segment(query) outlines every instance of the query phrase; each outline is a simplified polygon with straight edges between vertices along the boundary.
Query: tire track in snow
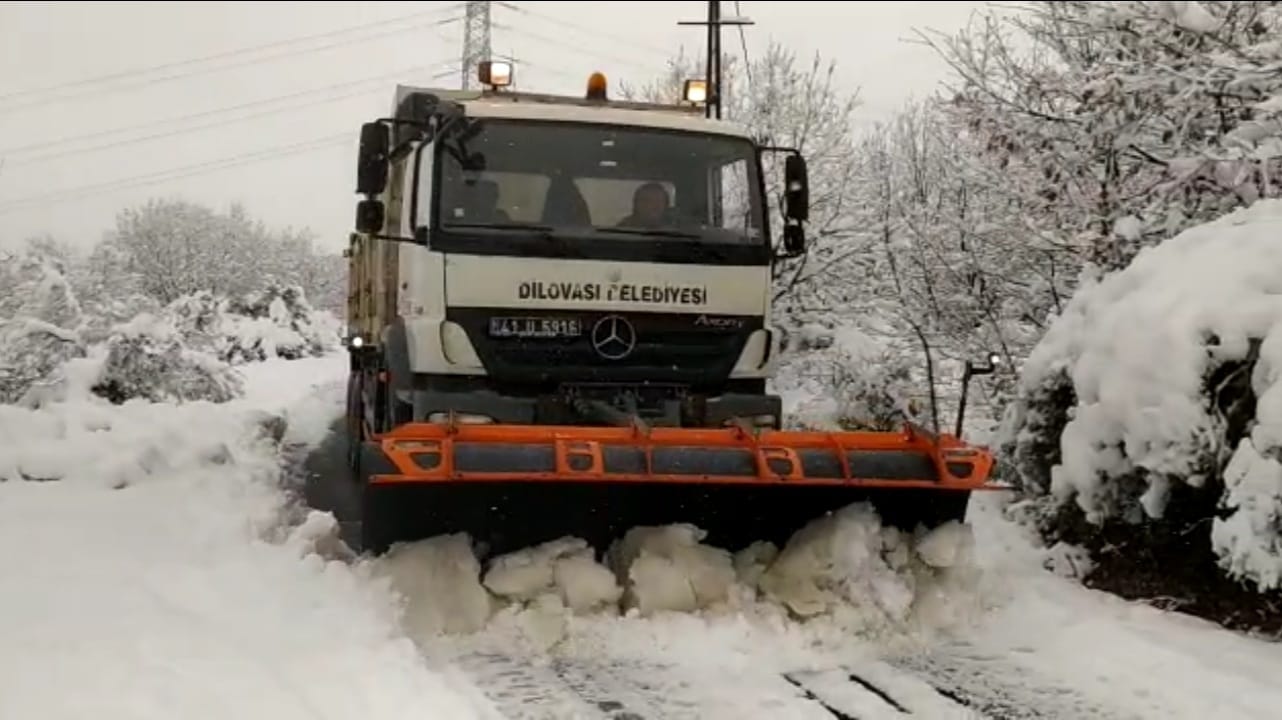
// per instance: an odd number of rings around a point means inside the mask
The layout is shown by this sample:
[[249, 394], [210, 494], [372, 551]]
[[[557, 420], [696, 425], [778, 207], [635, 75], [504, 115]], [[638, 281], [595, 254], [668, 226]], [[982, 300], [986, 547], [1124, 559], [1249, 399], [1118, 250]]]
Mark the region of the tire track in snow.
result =
[[[502, 716], [511, 720], [548, 720], [570, 718], [597, 720], [734, 720], [761, 717], [783, 720], [908, 720], [915, 717], [936, 720], [1005, 720], [1014, 716], [1002, 713], [990, 714], [968, 702], [965, 697], [938, 690], [930, 683], [884, 664], [779, 673], [763, 667], [760, 673], [732, 673], [712, 668], [620, 658], [584, 659], [515, 656], [497, 652], [475, 652], [456, 657], [453, 661], [497, 707]], [[1065, 715], [1033, 712], [1019, 718], [1059, 718]]]
[[888, 659], [889, 667], [927, 683], [939, 694], [960, 705], [968, 706], [991, 720], [1054, 720], [1060, 718], [1072, 718], [1076, 720], [1142, 720], [1139, 716], [1127, 714], [1105, 707], [1074, 688], [1057, 684], [1047, 678], [1030, 677], [1030, 671], [1009, 658], [984, 654], [962, 645], [937, 649], [927, 654]]

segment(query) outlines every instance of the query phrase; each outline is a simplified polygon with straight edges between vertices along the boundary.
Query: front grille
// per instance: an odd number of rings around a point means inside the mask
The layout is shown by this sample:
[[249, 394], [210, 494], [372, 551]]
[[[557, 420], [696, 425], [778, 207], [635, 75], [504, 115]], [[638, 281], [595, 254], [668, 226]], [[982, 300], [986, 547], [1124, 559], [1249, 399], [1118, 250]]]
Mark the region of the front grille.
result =
[[[697, 326], [698, 314], [618, 313], [632, 325], [635, 343], [624, 357], [604, 357], [594, 346], [592, 334], [597, 323], [613, 313], [521, 311], [480, 308], [452, 308], [446, 316], [464, 328], [489, 376], [500, 382], [533, 382], [550, 389], [566, 383], [584, 382], [637, 384], [664, 383], [704, 387], [724, 385], [750, 334], [762, 326], [762, 318], [742, 318], [742, 324], [732, 328]], [[516, 318], [548, 317], [577, 320], [581, 334], [576, 337], [496, 337], [489, 334], [491, 317]]]

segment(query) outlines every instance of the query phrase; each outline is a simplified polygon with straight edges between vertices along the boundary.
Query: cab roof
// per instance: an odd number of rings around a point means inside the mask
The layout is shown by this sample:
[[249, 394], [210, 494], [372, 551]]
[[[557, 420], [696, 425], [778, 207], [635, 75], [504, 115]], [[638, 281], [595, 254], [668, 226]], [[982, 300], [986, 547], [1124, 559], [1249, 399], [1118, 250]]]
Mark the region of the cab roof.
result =
[[393, 112], [407, 96], [417, 93], [427, 93], [462, 104], [468, 116], [571, 122], [587, 122], [716, 134], [747, 139], [753, 138], [746, 128], [736, 123], [704, 117], [702, 107], [608, 100], [600, 101], [570, 96], [548, 95], [508, 91], [441, 89], [398, 85], [393, 106]]

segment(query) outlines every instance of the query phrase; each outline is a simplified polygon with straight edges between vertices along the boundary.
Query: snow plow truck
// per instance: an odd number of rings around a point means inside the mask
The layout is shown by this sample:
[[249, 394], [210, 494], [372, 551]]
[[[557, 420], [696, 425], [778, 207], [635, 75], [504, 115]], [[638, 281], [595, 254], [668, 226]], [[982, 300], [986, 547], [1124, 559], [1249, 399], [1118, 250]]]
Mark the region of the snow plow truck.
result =
[[[885, 522], [910, 528], [963, 518], [971, 491], [987, 487], [993, 458], [983, 449], [911, 423], [894, 432], [785, 431], [781, 399], [766, 387], [779, 361], [780, 337], [771, 324], [772, 264], [805, 254], [809, 191], [805, 160], [794, 150], [761, 146], [741, 126], [702, 115], [703, 82], [686, 81], [684, 102], [670, 105], [611, 100], [602, 74], [591, 73], [584, 96], [552, 96], [512, 90], [510, 65], [488, 61], [479, 67], [480, 90], [397, 87], [391, 115], [362, 125], [358, 153], [356, 222], [349, 241], [347, 448], [358, 508], [343, 520], [348, 541], [375, 555], [397, 542], [466, 531], [483, 557], [573, 534], [602, 551], [633, 526], [690, 523], [706, 531], [705, 542], [734, 550], [761, 539], [781, 545], [807, 522], [858, 501], [873, 501]], [[762, 160], [772, 152], [784, 156], [781, 226], [777, 242], [771, 227]]]

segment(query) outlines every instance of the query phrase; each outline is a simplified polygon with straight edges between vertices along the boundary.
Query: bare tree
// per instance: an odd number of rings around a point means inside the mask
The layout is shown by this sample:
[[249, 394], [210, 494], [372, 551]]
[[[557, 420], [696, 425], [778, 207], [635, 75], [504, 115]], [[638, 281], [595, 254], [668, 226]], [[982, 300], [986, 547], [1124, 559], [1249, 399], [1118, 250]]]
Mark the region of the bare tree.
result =
[[[784, 311], [816, 305], [818, 295], [833, 292], [832, 281], [852, 258], [867, 251], [866, 238], [851, 221], [856, 175], [856, 140], [853, 128], [858, 94], [845, 92], [837, 85], [835, 63], [817, 54], [806, 64], [792, 50], [773, 42], [760, 57], [744, 59], [728, 55], [723, 59], [724, 117], [747, 127], [764, 144], [795, 147], [807, 156], [811, 185], [811, 218], [808, 231], [811, 250], [804, 258], [775, 265], [775, 301]], [[641, 87], [623, 89], [624, 96], [673, 103], [679, 101], [683, 80], [705, 75], [699, 59], [681, 53], [669, 60], [666, 70]], [[768, 197], [778, 199], [782, 189], [782, 160], [767, 156], [764, 170]], [[781, 237], [780, 213], [773, 214], [773, 237]]]

